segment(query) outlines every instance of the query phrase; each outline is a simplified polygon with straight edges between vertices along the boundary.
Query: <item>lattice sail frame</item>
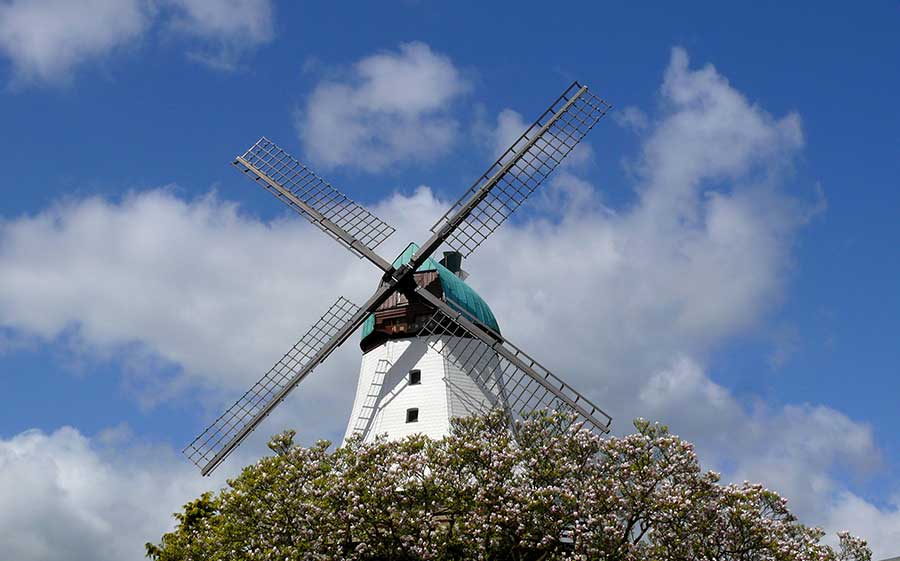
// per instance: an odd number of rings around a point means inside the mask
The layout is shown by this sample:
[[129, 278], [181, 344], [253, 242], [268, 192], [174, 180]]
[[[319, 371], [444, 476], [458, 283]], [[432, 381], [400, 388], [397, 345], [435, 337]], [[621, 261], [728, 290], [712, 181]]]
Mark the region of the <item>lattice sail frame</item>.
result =
[[[426, 343], [470, 376], [487, 396], [478, 406], [483, 412], [501, 405], [515, 419], [521, 420], [536, 411], [545, 409], [572, 413], [575, 421], [579, 419], [592, 430], [608, 433], [612, 418], [588, 399], [511, 343], [497, 336], [496, 345], [501, 345], [529, 367], [546, 385], [499, 354], [491, 346], [475, 336], [453, 319], [440, 311], [436, 311], [423, 327], [420, 336], [426, 337]], [[472, 317], [461, 311], [472, 322]]]
[[[433, 227], [426, 258], [445, 242], [467, 257], [505, 221], [552, 172], [611, 106], [575, 81], [491, 167]], [[520, 350], [495, 333], [496, 343], [484, 344], [490, 337], [479, 331], [475, 337], [455, 321], [438, 310], [429, 323], [432, 337], [444, 338], [434, 347], [466, 370], [489, 392], [485, 408], [501, 404], [519, 418], [544, 407], [571, 411], [595, 429], [606, 433], [612, 418]], [[395, 229], [346, 196], [264, 136], [233, 163], [238, 169], [358, 256], [367, 258], [383, 270], [390, 273], [394, 268], [374, 251]], [[208, 475], [316, 365], [345, 340], [366, 316], [361, 309], [341, 297], [332, 307], [286, 355], [243, 396], [185, 449], [184, 453]], [[366, 311], [375, 311], [388, 288], [381, 286], [365, 305]], [[461, 333], [461, 337], [447, 339], [448, 332]]]
[[[467, 257], [502, 224], [537, 188], [575, 147], [578, 143], [609, 110], [611, 105], [581, 86], [578, 82], [574, 82], [535, 122], [462, 196], [438, 221], [430, 231], [435, 232], [487, 182], [503, 169], [505, 164], [524, 150], [520, 159], [499, 179], [498, 183], [444, 242]], [[527, 146], [534, 136], [564, 108], [564, 111], [534, 143]]]
[[361, 253], [323, 225], [318, 217], [308, 212], [260, 176], [260, 172], [285, 188], [295, 197], [347, 232], [372, 251], [394, 232], [394, 228], [345, 195], [267, 138], [263, 137], [235, 161], [234, 165], [279, 199], [360, 257]]
[[361, 309], [345, 297], [340, 297], [329, 309], [309, 330], [279, 361], [211, 425], [182, 451], [196, 465], [208, 473], [215, 465], [209, 466], [219, 453], [249, 422], [274, 401], [284, 399], [286, 391], [301, 381], [294, 378], [338, 331]]

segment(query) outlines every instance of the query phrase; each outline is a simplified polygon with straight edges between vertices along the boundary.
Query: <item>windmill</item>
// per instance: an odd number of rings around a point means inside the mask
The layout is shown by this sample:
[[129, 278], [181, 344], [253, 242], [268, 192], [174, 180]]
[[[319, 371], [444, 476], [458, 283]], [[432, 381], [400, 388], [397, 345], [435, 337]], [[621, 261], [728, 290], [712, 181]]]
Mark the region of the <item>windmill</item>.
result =
[[[261, 378], [183, 451], [205, 476], [218, 466], [307, 376], [360, 327], [365, 328], [363, 368], [347, 433], [374, 434], [376, 417], [389, 409], [387, 401], [398, 402], [396, 391], [386, 391], [385, 379], [398, 369], [405, 370], [410, 364], [395, 363], [389, 346], [402, 339], [408, 351], [411, 340], [419, 345], [412, 362], [437, 358], [447, 386], [456, 381], [457, 413], [502, 406], [513, 419], [542, 408], [566, 409], [583, 425], [606, 434], [612, 418], [501, 335], [493, 316], [469, 295], [459, 296], [459, 286], [447, 273], [465, 279], [459, 262], [477, 249], [540, 185], [612, 106], [575, 81], [494, 163], [432, 227], [430, 236], [421, 246], [412, 244], [392, 263], [374, 251], [395, 229], [327, 183], [265, 137], [232, 162], [238, 169], [357, 256], [368, 260], [383, 272], [377, 289], [361, 307], [340, 296], [310, 330]], [[420, 384], [423, 372], [411, 368], [402, 388]], [[431, 257], [444, 243], [451, 248], [439, 264]], [[417, 423], [419, 409], [406, 408], [406, 424]]]

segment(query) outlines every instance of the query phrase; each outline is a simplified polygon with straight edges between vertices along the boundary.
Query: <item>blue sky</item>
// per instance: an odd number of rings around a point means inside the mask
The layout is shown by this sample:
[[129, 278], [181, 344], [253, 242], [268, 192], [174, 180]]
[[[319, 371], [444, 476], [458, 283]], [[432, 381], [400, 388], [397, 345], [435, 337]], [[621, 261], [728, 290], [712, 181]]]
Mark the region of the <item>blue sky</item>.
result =
[[900, 148], [898, 5], [887, 1], [853, 8], [838, 4], [661, 7], [504, 5], [408, 2], [347, 8], [261, 0], [1, 1], [0, 6], [0, 158], [7, 173], [0, 216], [0, 366], [8, 400], [0, 421], [0, 520], [23, 536], [7, 545], [18, 559], [73, 558], [66, 537], [76, 535], [93, 558], [97, 543], [110, 543], [110, 558], [140, 558], [143, 542], [158, 536], [179, 504], [255, 459], [268, 434], [295, 425], [304, 441], [341, 435], [352, 397], [360, 351], [350, 343], [302, 387], [214, 479], [203, 480], [176, 452], [263, 372], [341, 292], [360, 303], [378, 276], [235, 172], [228, 163], [261, 135], [269, 136], [400, 230], [382, 249], [389, 256], [423, 233], [510, 140], [575, 78], [616, 107], [523, 214], [505, 227], [465, 266], [511, 338], [615, 414], [617, 432], [627, 432], [631, 417], [657, 418], [697, 443], [703, 463], [733, 479], [758, 479], [786, 494], [806, 522], [869, 536], [879, 555], [900, 554], [900, 439], [897, 429], [900, 201]]

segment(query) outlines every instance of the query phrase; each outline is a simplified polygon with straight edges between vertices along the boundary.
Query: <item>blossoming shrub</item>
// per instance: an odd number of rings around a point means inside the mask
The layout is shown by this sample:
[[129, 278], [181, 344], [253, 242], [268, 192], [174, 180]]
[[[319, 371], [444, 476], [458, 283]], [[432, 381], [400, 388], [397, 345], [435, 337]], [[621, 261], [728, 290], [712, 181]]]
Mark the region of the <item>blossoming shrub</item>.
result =
[[217, 494], [206, 493], [175, 514], [178, 524], [158, 545], [147, 544], [147, 556], [156, 561], [221, 560], [454, 560], [458, 559], [515, 560], [587, 559], [623, 560], [764, 560], [869, 561], [871, 556], [864, 540], [840, 533], [838, 550], [821, 543], [824, 532], [798, 523], [781, 497], [757, 484], [721, 485], [717, 473], [701, 470], [691, 444], [669, 433], [664, 426], [636, 420], [637, 433], [624, 437], [601, 438], [571, 425], [571, 419], [559, 414], [540, 414], [517, 426], [514, 439], [508, 419], [499, 411], [485, 416], [454, 420], [451, 435], [439, 441], [418, 436], [392, 442], [381, 440], [368, 444], [355, 439], [333, 452], [325, 440], [308, 449], [293, 444], [293, 431], [274, 437], [268, 444], [277, 454], [248, 467]]

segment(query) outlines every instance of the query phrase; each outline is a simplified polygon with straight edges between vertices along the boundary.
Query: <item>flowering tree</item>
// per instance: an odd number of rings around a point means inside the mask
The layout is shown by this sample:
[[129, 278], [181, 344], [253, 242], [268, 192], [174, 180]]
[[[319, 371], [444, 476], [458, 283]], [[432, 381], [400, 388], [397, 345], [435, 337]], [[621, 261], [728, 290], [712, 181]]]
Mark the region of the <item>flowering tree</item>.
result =
[[324, 440], [309, 448], [295, 446], [292, 431], [274, 437], [268, 444], [277, 454], [248, 467], [217, 495], [206, 493], [175, 514], [178, 526], [157, 545], [147, 544], [147, 556], [156, 561], [243, 560], [426, 560], [462, 559], [503, 560], [597, 559], [615, 560], [870, 561], [871, 555], [864, 540], [840, 533], [838, 550], [821, 543], [823, 531], [798, 524], [781, 497], [757, 484], [721, 485], [717, 473], [701, 471], [691, 444], [669, 433], [664, 426], [636, 420], [637, 433], [621, 438], [601, 438], [571, 425], [571, 419], [559, 414], [542, 414], [517, 425], [514, 438], [508, 420], [500, 411], [485, 416], [454, 420], [451, 435], [438, 441], [419, 436], [391, 442], [382, 439], [368, 445], [357, 439], [332, 452]]

